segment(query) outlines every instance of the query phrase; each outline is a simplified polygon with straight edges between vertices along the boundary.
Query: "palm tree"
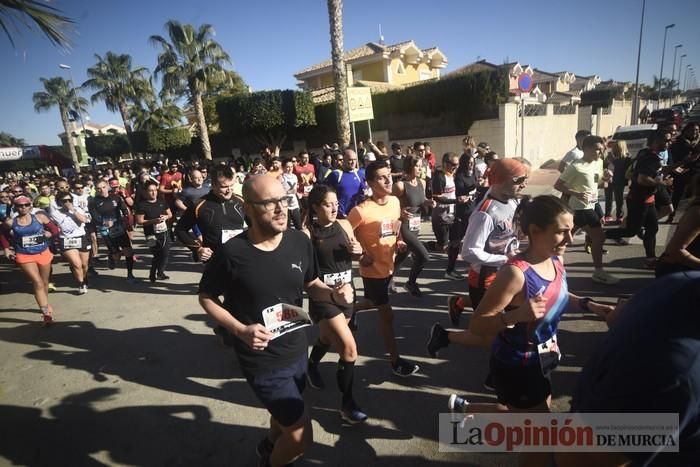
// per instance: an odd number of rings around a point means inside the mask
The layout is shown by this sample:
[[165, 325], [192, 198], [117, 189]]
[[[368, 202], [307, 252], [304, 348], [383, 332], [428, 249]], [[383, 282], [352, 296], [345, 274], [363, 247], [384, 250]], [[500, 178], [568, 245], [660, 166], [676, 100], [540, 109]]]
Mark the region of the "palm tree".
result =
[[9, 28], [17, 29], [16, 22], [28, 28], [32, 27], [30, 21], [36, 25], [54, 45], [67, 49], [70, 48], [70, 43], [69, 35], [72, 31], [73, 20], [63, 15], [59, 10], [40, 1], [34, 0], [0, 0], [0, 28], [4, 30], [11, 44], [15, 46], [14, 40]]
[[350, 144], [350, 128], [347, 95], [347, 81], [345, 64], [343, 56], [343, 35], [342, 12], [342, 0], [327, 0], [330, 27], [331, 49], [333, 75], [335, 92], [336, 118], [336, 124], [338, 136], [338, 142], [342, 148]]
[[149, 40], [153, 45], [162, 46], [162, 51], [158, 56], [158, 64], [153, 73], [157, 76], [162, 75], [163, 92], [176, 96], [187, 96], [190, 104], [194, 106], [202, 149], [205, 158], [211, 160], [211, 149], [202, 101], [202, 94], [208, 90], [210, 81], [219, 79], [227, 72], [223, 67], [225, 63], [230, 63], [230, 57], [217, 42], [213, 40], [214, 30], [212, 26], [207, 24], [201, 25], [197, 31], [192, 25], [180, 23], [174, 20], [170, 20], [164, 25], [171, 42], [158, 35], [151, 36]]
[[83, 83], [82, 87], [98, 91], [91, 96], [91, 102], [104, 101], [108, 110], [112, 112], [119, 111], [127, 134], [131, 134], [131, 127], [129, 117], [128, 103], [133, 102], [142, 97], [149, 91], [147, 74], [148, 70], [142, 67], [132, 70], [132, 57], [127, 54], [118, 54], [108, 51], [103, 58], [98, 54], [94, 54], [98, 63], [87, 69], [87, 75], [91, 78]]
[[182, 124], [183, 112], [170, 97], [164, 96], [159, 99], [154, 95], [130, 107], [129, 117], [133, 120], [135, 130], [140, 131], [147, 131], [157, 129], [171, 128]]
[[86, 99], [78, 96], [75, 89], [70, 81], [67, 81], [60, 77], [47, 78], [40, 78], [45, 90], [33, 93], [34, 108], [36, 112], [47, 111], [53, 107], [58, 106], [68, 145], [76, 174], [80, 171], [79, 161], [69, 124], [69, 112], [72, 113], [79, 109], [75, 106], [80, 106], [80, 111], [85, 111], [88, 103]]
[[0, 132], [0, 147], [19, 147], [27, 145], [23, 138], [19, 138], [15, 137], [11, 134], [4, 132]]

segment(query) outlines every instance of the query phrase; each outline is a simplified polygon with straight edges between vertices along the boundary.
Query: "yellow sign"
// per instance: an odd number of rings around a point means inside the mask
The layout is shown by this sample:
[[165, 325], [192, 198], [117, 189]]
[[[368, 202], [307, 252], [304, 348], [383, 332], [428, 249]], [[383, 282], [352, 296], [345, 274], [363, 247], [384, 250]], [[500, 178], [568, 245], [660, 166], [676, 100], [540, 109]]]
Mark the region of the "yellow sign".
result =
[[349, 118], [350, 122], [355, 122], [359, 121], [372, 120], [374, 117], [372, 104], [371, 91], [369, 87], [348, 87], [347, 91], [349, 111]]

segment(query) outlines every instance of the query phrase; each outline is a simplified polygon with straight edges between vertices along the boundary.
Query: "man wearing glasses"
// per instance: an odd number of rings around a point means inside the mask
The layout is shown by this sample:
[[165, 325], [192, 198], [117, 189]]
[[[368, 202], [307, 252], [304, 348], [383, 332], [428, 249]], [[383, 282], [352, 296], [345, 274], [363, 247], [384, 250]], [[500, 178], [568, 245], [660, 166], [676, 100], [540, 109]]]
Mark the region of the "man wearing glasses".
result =
[[363, 195], [366, 185], [364, 168], [358, 170], [358, 157], [354, 150], [348, 148], [343, 151], [341, 158], [342, 162], [342, 170], [334, 170], [327, 178], [325, 183], [333, 187], [336, 192], [339, 204], [338, 213], [338, 217], [343, 219], [346, 218], [351, 209], [357, 205]]
[[[233, 335], [233, 343], [244, 375], [249, 385], [271, 416], [269, 434], [258, 444], [257, 451], [261, 459], [259, 465], [287, 465], [302, 455], [312, 442], [311, 422], [302, 395], [306, 381], [308, 341], [302, 327], [312, 324], [302, 308], [304, 289], [314, 301], [348, 305], [353, 301], [352, 286], [340, 283], [331, 289], [318, 278], [318, 267], [311, 241], [302, 231], [287, 229], [288, 197], [279, 181], [270, 177], [253, 177], [246, 181], [243, 188], [245, 214], [251, 222], [249, 230], [232, 239], [216, 251], [199, 284], [199, 301], [204, 310]], [[218, 298], [224, 296], [223, 304]]]

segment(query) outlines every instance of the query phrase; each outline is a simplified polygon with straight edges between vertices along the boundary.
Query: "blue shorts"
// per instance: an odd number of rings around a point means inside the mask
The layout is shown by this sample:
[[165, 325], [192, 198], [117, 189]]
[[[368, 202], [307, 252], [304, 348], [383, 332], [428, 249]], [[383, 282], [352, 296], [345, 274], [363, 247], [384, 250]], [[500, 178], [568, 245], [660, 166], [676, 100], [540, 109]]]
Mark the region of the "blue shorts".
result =
[[298, 422], [303, 415], [305, 407], [302, 394], [305, 388], [306, 382], [307, 358], [305, 355], [295, 363], [290, 366], [255, 375], [251, 375], [244, 371], [246, 379], [258, 398], [276, 421], [281, 425], [286, 427], [291, 426]]

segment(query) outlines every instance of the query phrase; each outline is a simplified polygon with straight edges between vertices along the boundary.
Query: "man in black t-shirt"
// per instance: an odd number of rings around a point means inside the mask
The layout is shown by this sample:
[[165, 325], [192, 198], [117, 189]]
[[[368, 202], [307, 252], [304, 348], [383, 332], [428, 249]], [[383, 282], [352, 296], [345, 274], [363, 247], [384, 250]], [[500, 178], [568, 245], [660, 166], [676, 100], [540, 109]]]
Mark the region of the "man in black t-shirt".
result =
[[[304, 289], [316, 301], [350, 305], [354, 299], [351, 284], [339, 284], [332, 289], [318, 279], [318, 268], [311, 242], [302, 231], [287, 230], [288, 197], [279, 181], [270, 177], [251, 177], [243, 187], [245, 215], [252, 221], [248, 230], [233, 238], [216, 250], [202, 277], [199, 287], [199, 302], [208, 314], [235, 336], [234, 345], [245, 377], [258, 398], [271, 414], [269, 435], [258, 445], [258, 453], [262, 456], [261, 465], [286, 465], [302, 455], [312, 440], [311, 424], [302, 395], [306, 381], [307, 351], [308, 344], [305, 332], [299, 328], [309, 324], [308, 314], [301, 310]], [[224, 295], [223, 303], [219, 301], [219, 295]]]
[[617, 240], [620, 245], [627, 242], [622, 238], [635, 236], [643, 229], [643, 240], [646, 256], [645, 267], [653, 268], [656, 260], [656, 234], [658, 230], [658, 220], [655, 205], [655, 195], [658, 187], [666, 187], [672, 185], [672, 179], [665, 176], [658, 154], [667, 149], [672, 140], [670, 132], [663, 130], [655, 133], [650, 137], [648, 147], [641, 150], [633, 162], [631, 186], [627, 199], [627, 214], [626, 227], [617, 229], [605, 230], [606, 238]]
[[392, 179], [394, 183], [402, 179], [404, 172], [403, 165], [404, 167], [404, 156], [402, 153], [402, 148], [400, 144], [394, 141], [391, 146], [392, 150], [392, 154], [389, 159], [390, 166]]
[[151, 250], [153, 257], [150, 270], [149, 278], [152, 283], [157, 280], [165, 280], [169, 279], [165, 272], [170, 245], [170, 240], [167, 234], [168, 230], [167, 222], [172, 218], [172, 213], [164, 201], [158, 199], [158, 182], [153, 180], [149, 180], [144, 183], [145, 198], [137, 204], [135, 212], [136, 218], [136, 223], [143, 226], [147, 244]]

